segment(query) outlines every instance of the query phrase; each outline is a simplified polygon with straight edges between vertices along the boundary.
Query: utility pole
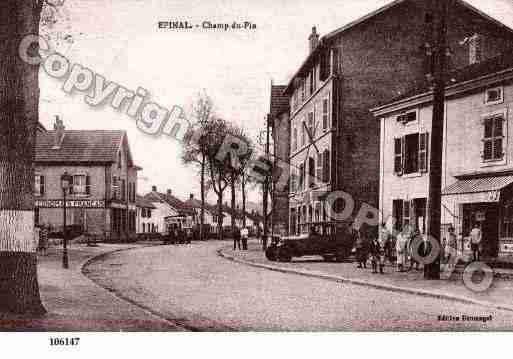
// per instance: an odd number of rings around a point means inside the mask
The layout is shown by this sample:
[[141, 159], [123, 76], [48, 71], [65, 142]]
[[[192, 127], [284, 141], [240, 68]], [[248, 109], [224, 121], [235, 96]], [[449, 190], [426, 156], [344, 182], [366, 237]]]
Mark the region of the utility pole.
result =
[[[263, 239], [262, 244], [263, 242], [263, 251], [265, 251], [267, 246], [268, 226], [268, 204], [269, 184], [269, 180], [271, 169], [266, 172], [263, 188], [263, 212], [264, 220]], [[266, 120], [266, 141], [265, 154], [266, 162], [268, 162], [270, 149], [270, 134], [269, 130], [270, 120], [270, 115], [267, 115]]]
[[[433, 111], [431, 137], [430, 145], [431, 151], [429, 165], [429, 187], [428, 210], [428, 224], [427, 233], [430, 238], [436, 240], [440, 245], [441, 227], [441, 195], [442, 173], [443, 143], [443, 130], [445, 110], [445, 80], [447, 48], [447, 19], [451, 0], [434, 0], [435, 44], [432, 53], [433, 58], [431, 71], [433, 78]], [[440, 279], [440, 257], [438, 253], [436, 260], [430, 264], [424, 266], [424, 278], [433, 280]]]

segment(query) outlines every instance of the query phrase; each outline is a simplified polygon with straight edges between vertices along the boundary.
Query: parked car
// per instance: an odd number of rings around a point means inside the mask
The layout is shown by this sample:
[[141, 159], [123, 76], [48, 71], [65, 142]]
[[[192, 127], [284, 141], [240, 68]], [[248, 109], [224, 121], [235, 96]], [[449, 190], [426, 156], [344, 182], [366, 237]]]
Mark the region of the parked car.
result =
[[310, 233], [297, 236], [279, 237], [276, 236], [271, 239], [271, 243], [265, 252], [267, 260], [290, 262], [293, 257], [316, 255], [322, 256], [327, 261], [342, 261], [351, 255], [355, 242], [355, 237], [347, 226], [337, 223], [313, 223], [311, 227]]

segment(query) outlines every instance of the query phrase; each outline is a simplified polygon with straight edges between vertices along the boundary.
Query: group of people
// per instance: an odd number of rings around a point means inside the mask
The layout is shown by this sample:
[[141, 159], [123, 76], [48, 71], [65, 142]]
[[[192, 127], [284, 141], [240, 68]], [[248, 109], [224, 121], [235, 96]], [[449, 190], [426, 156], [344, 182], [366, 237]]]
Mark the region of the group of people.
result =
[[[396, 264], [398, 273], [415, 269], [420, 271], [420, 266], [419, 259], [429, 257], [433, 248], [431, 242], [427, 240], [427, 236], [423, 235], [417, 230], [411, 227], [407, 227], [400, 233], [393, 237], [383, 224], [379, 235], [370, 241], [359, 231], [355, 231], [355, 245], [357, 265], [358, 268], [366, 269], [369, 258], [370, 257], [372, 269], [373, 273], [384, 273], [384, 267], [387, 260], [392, 264]], [[439, 255], [443, 263], [450, 263], [458, 248], [458, 242], [454, 227], [450, 226], [441, 243]], [[476, 223], [470, 233], [470, 246], [474, 261], [479, 261], [481, 249], [482, 235], [480, 224]]]
[[234, 243], [233, 244], [234, 250], [238, 249], [241, 250], [241, 243], [242, 245], [242, 250], [246, 250], [248, 249], [248, 245], [249, 231], [246, 227], [241, 228], [239, 232], [239, 230], [235, 230], [233, 234], [233, 239]]

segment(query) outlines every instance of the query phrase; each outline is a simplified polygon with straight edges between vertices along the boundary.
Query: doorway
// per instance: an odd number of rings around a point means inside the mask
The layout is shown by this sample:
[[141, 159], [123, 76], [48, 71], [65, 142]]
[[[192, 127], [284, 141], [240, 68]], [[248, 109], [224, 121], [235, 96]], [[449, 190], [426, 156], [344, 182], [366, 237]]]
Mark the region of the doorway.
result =
[[499, 248], [499, 208], [497, 203], [472, 203], [472, 204], [463, 204], [463, 233], [464, 237], [469, 237], [472, 229], [475, 223], [480, 224], [482, 232], [482, 242], [481, 240], [482, 256], [490, 258], [494, 258], [498, 256]]

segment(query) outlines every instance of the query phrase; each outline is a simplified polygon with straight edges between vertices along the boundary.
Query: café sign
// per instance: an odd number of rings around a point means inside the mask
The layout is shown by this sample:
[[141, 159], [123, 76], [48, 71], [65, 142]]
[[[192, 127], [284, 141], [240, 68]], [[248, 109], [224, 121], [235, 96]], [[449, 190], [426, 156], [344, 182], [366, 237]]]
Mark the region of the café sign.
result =
[[[69, 208], [105, 208], [105, 200], [67, 200], [65, 205]], [[35, 207], [40, 208], [63, 208], [63, 200], [35, 200]]]

